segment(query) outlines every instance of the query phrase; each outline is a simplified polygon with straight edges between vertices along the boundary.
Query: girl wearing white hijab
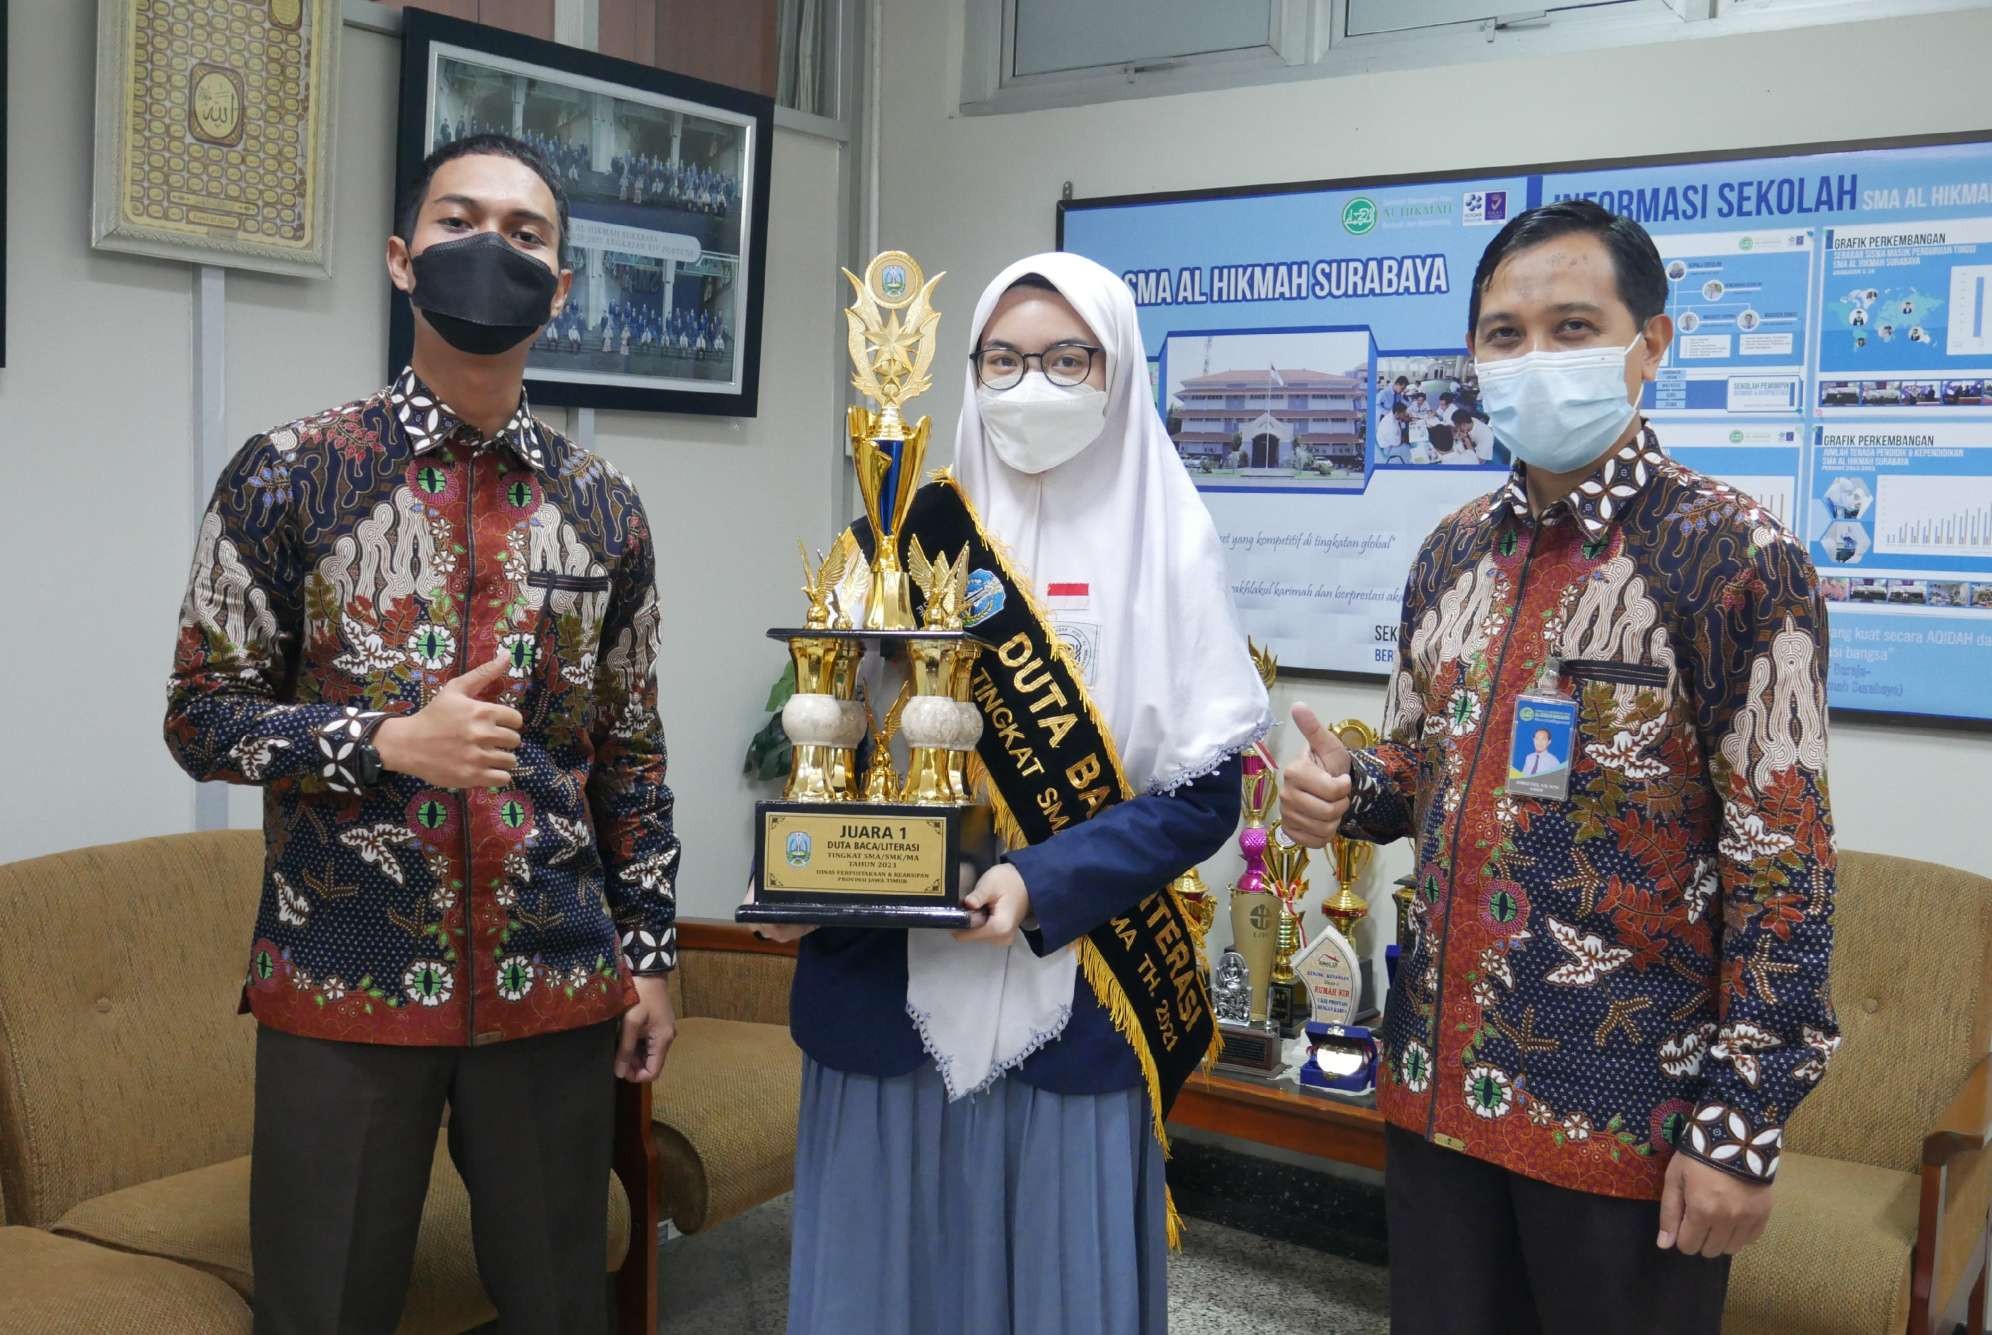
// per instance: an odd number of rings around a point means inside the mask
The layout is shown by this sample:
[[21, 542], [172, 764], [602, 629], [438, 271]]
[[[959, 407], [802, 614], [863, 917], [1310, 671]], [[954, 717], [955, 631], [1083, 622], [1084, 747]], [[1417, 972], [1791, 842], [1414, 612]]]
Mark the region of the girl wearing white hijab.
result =
[[988, 867], [966, 899], [976, 924], [963, 932], [764, 928], [764, 934], [801, 938], [790, 1026], [806, 1055], [796, 1173], [789, 1330], [792, 1335], [1148, 1335], [1166, 1330], [1164, 1160], [1140, 1063], [1081, 973], [1074, 944], [1213, 854], [1234, 830], [1240, 803], [1238, 754], [1269, 727], [1268, 703], [1236, 621], [1218, 537], [1154, 409], [1133, 297], [1121, 279], [1081, 256], [1052, 252], [1017, 262], [993, 280], [979, 303], [956, 452], [959, 485], [1070, 646], [1134, 795]]

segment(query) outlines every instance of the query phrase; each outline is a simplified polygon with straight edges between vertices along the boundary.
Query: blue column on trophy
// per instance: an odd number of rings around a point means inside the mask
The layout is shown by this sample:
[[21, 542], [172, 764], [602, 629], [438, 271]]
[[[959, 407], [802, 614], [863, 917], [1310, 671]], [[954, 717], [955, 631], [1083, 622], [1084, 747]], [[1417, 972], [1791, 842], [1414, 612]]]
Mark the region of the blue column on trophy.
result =
[[[899, 492], [904, 442], [899, 439], [875, 439], [874, 443], [889, 459], [880, 490], [884, 497], [897, 497]], [[880, 540], [897, 540], [897, 518], [891, 506], [883, 507], [881, 515], [881, 530], [878, 536]]]

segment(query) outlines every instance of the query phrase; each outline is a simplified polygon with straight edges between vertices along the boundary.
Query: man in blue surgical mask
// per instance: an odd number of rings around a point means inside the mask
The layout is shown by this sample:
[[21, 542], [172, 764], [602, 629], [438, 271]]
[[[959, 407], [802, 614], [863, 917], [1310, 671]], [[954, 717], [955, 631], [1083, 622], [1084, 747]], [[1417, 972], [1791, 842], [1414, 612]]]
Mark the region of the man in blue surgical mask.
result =
[[1538, 1330], [1554, 1335], [1717, 1335], [1730, 1260], [1766, 1227], [1786, 1120], [1823, 1074], [1840, 1041], [1827, 989], [1835, 858], [1826, 786], [1825, 609], [1804, 545], [1746, 495], [1670, 460], [1635, 406], [1673, 337], [1662, 260], [1640, 226], [1582, 200], [1527, 211], [1497, 234], [1475, 272], [1467, 334], [1483, 408], [1517, 463], [1499, 491], [1443, 520], [1415, 558], [1380, 743], [1353, 754], [1302, 705], [1294, 713], [1309, 750], [1286, 769], [1282, 828], [1308, 847], [1335, 837], [1416, 842], [1411, 948], [1388, 1000], [1377, 1097], [1387, 1120], [1392, 1329], [1402, 1335]]

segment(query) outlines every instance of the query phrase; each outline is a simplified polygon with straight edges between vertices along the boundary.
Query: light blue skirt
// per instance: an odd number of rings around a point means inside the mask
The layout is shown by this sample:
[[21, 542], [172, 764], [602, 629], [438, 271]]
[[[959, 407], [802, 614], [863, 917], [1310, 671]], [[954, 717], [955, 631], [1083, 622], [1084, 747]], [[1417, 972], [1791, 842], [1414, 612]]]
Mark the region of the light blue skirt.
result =
[[1152, 1133], [1145, 1092], [1139, 1088], [1105, 1095], [1058, 1095], [1006, 1078], [981, 1095], [951, 1103], [931, 1062], [907, 1076], [885, 1079], [839, 1072], [805, 1059], [794, 1198], [788, 1335], [1161, 1335], [1167, 1327], [1164, 1159]]

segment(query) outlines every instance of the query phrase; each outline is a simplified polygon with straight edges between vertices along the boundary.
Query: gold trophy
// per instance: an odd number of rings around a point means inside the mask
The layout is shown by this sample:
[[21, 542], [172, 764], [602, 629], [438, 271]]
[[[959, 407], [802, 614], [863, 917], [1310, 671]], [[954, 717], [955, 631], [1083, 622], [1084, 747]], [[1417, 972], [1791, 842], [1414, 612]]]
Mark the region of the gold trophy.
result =
[[[1175, 889], [1189, 916], [1197, 928], [1200, 937], [1204, 937], [1215, 922], [1216, 903], [1201, 875], [1199, 868], [1192, 867], [1176, 880]], [[1207, 961], [1200, 961], [1207, 973]]]
[[[965, 630], [969, 554], [927, 553], [901, 534], [921, 477], [930, 424], [925, 416], [908, 429], [901, 409], [929, 386], [940, 317], [931, 299], [940, 275], [927, 281], [912, 256], [890, 250], [873, 259], [863, 280], [845, 271], [857, 295], [847, 314], [854, 386], [876, 405], [847, 411], [854, 467], [873, 541], [869, 560], [849, 533], [824, 557], [802, 556], [807, 613], [803, 627], [768, 631], [788, 644], [798, 684], [781, 717], [795, 756], [782, 800], [756, 803], [755, 899], [736, 910], [737, 920], [863, 926], [966, 927], [957, 871], [965, 842], [990, 839], [991, 813], [968, 792], [967, 761], [981, 735], [982, 719], [967, 690], [972, 667], [984, 646]], [[889, 648], [908, 665], [908, 682], [882, 713], [858, 691], [864, 655]], [[865, 605], [857, 618], [843, 605], [847, 585], [865, 590]], [[906, 773], [897, 772], [891, 751], [895, 735], [909, 748]], [[913, 592], [918, 589], [923, 613], [915, 621]], [[871, 754], [862, 766], [859, 751], [869, 737]]]
[[[1322, 912], [1343, 936], [1353, 943], [1355, 925], [1368, 914], [1368, 903], [1354, 888], [1366, 873], [1375, 852], [1374, 844], [1338, 836], [1330, 843], [1331, 858], [1338, 889], [1322, 906]], [[1334, 730], [1347, 748], [1353, 751], [1371, 748], [1377, 744], [1379, 734], [1359, 720], [1349, 719], [1336, 724]]]
[[1311, 1016], [1309, 991], [1294, 969], [1294, 956], [1302, 946], [1300, 916], [1308, 888], [1306, 876], [1308, 849], [1285, 841], [1274, 826], [1265, 857], [1268, 878], [1280, 907], [1268, 993], [1268, 1021], [1285, 1038], [1298, 1037]]
[[1248, 752], [1245, 758], [1244, 826], [1238, 836], [1246, 868], [1230, 891], [1230, 912], [1234, 947], [1243, 958], [1251, 990], [1248, 1022], [1262, 1025], [1267, 1018], [1268, 988], [1282, 904], [1269, 883], [1273, 878], [1267, 864], [1275, 849], [1267, 821], [1278, 794], [1277, 776], [1256, 753]]
[[1196, 966], [1208, 990], [1212, 983], [1212, 973], [1206, 950], [1209, 931], [1215, 920], [1217, 904], [1198, 868], [1193, 866], [1176, 879], [1173, 886], [1193, 929], [1193, 942]]

